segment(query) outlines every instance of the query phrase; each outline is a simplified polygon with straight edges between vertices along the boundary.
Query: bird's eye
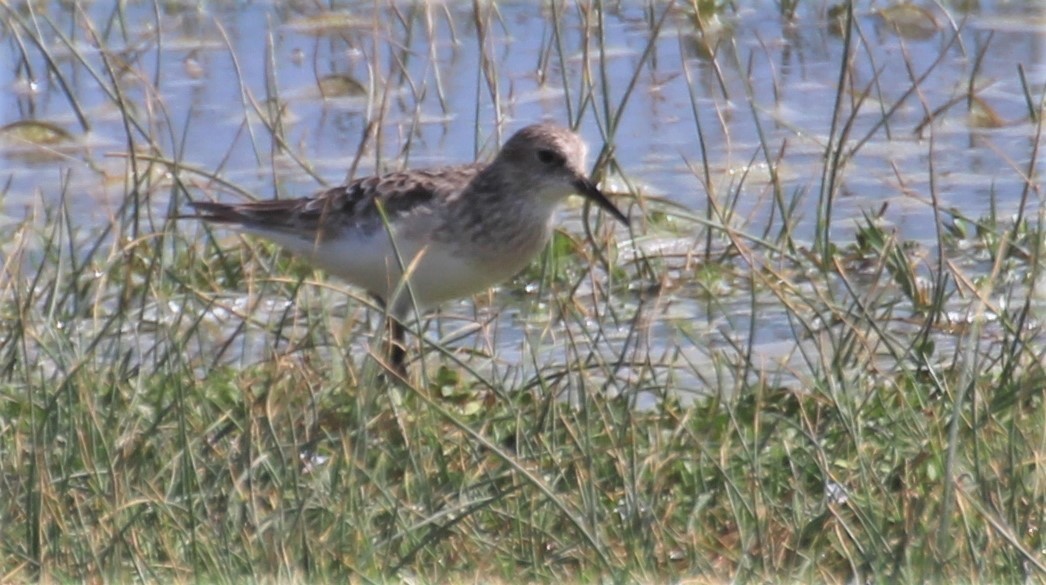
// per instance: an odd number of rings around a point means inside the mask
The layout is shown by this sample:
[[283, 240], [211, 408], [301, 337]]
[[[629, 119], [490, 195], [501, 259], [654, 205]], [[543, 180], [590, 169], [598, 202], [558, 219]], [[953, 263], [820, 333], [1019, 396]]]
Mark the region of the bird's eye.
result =
[[544, 164], [558, 166], [562, 166], [565, 161], [564, 157], [560, 153], [547, 149], [541, 149], [537, 151], [537, 159]]

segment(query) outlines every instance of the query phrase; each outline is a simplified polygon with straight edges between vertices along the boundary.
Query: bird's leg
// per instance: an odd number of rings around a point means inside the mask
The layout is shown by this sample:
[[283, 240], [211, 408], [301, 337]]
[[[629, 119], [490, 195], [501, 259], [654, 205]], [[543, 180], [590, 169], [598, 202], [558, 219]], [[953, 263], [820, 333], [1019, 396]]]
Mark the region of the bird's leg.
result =
[[387, 343], [387, 354], [392, 372], [404, 379], [407, 379], [405, 329], [400, 321], [389, 315], [386, 320], [388, 332]]
[[371, 293], [371, 297], [376, 304], [385, 311], [385, 326], [386, 332], [384, 357], [388, 360], [389, 370], [404, 380], [407, 379], [405, 329], [401, 322], [395, 318], [387, 308], [387, 304], [381, 296]]

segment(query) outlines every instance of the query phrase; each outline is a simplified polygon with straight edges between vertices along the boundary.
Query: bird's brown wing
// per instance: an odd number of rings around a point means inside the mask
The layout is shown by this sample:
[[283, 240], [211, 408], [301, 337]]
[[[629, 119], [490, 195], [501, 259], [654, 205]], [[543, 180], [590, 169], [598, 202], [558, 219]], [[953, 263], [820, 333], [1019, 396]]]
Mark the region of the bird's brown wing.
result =
[[347, 227], [365, 232], [383, 228], [382, 211], [390, 222], [399, 216], [410, 214], [422, 207], [440, 203], [454, 196], [478, 174], [483, 165], [471, 164], [449, 167], [398, 172], [358, 179], [345, 185], [329, 189], [310, 197], [273, 200], [234, 204], [200, 201], [190, 202], [196, 213], [195, 218], [217, 223], [236, 224], [250, 231], [273, 231], [298, 233], [307, 238], [327, 238]]

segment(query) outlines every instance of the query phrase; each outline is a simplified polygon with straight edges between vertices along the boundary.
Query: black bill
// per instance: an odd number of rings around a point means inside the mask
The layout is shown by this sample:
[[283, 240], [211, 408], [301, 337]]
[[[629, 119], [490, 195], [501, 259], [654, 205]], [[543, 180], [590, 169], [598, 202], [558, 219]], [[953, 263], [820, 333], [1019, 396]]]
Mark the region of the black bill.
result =
[[594, 183], [585, 178], [579, 178], [573, 183], [578, 193], [594, 202], [600, 207], [623, 223], [626, 226], [630, 225], [630, 221], [602, 192]]

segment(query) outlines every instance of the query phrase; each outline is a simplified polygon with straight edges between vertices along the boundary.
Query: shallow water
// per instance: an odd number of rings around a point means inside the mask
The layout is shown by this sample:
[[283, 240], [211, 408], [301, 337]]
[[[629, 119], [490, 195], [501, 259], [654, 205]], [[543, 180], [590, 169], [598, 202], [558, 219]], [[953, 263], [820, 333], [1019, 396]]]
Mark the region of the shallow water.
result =
[[[614, 2], [602, 13], [572, 4], [537, 7], [529, 2], [484, 3], [476, 15], [473, 3], [405, 4], [342, 3], [336, 13], [301, 12], [290, 4], [215, 2], [202, 9], [194, 4], [131, 2], [118, 9], [107, 4], [27, 3], [7, 11], [0, 62], [18, 64], [25, 46], [32, 77], [16, 65], [0, 69], [0, 125], [30, 119], [49, 121], [75, 136], [72, 144], [43, 148], [7, 142], [0, 157], [0, 184], [6, 185], [0, 229], [68, 200], [78, 229], [88, 233], [129, 212], [121, 207], [133, 180], [128, 149], [199, 170], [180, 175], [193, 197], [238, 198], [205, 175], [213, 173], [260, 198], [301, 195], [344, 181], [359, 152], [356, 175], [397, 168], [436, 165], [488, 156], [509, 132], [532, 121], [577, 122], [595, 157], [608, 145], [623, 178], [704, 218], [710, 197], [736, 211], [730, 223], [750, 233], [781, 229], [771, 170], [777, 175], [780, 195], [795, 205], [793, 233], [798, 242], [812, 242], [825, 153], [831, 140], [843, 43], [822, 2], [801, 2], [794, 19], [785, 19], [770, 0], [742, 2], [739, 11], [707, 16], [700, 27], [687, 9]], [[859, 2], [851, 92], [843, 96], [845, 115], [860, 103], [845, 145], [851, 154], [833, 210], [833, 238], [849, 243], [861, 214], [886, 207], [881, 220], [902, 238], [934, 246], [937, 232], [931, 197], [971, 218], [1017, 214], [1029, 184], [1024, 178], [1040, 138], [1028, 112], [1019, 66], [1035, 101], [1046, 86], [1046, 7], [1039, 1], [963, 3], [946, 14], [928, 2], [900, 32], [881, 3]], [[649, 315], [648, 343], [671, 347], [684, 328], [712, 347], [749, 334], [753, 311], [751, 294], [700, 301], [686, 294]], [[772, 359], [786, 359], [796, 348], [775, 349], [796, 335], [774, 298], [756, 294], [759, 318], [753, 333]], [[143, 230], [160, 229], [176, 193], [166, 166], [138, 166], [140, 202], [155, 213]], [[534, 308], [501, 294], [505, 325], [495, 343], [500, 357], [510, 363], [534, 359], [511, 326], [514, 314]], [[650, 232], [635, 245], [701, 252], [704, 238]], [[41, 51], [27, 41], [42, 37], [83, 117], [82, 124], [57, 75], [49, 75]], [[333, 75], [363, 95], [322, 96], [316, 80]], [[141, 126], [128, 132], [114, 100], [112, 75]], [[972, 81], [982, 102], [973, 117], [963, 96]], [[1038, 212], [1042, 184], [1035, 182], [1025, 212]], [[109, 71], [101, 56], [103, 49], [128, 65]], [[380, 129], [362, 152], [358, 147], [370, 123]], [[575, 211], [567, 211], [569, 230], [577, 229]], [[706, 190], [703, 160], [711, 171]], [[470, 311], [461, 303], [446, 312]]]

